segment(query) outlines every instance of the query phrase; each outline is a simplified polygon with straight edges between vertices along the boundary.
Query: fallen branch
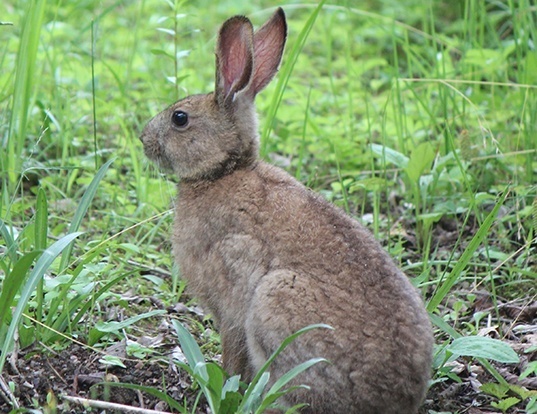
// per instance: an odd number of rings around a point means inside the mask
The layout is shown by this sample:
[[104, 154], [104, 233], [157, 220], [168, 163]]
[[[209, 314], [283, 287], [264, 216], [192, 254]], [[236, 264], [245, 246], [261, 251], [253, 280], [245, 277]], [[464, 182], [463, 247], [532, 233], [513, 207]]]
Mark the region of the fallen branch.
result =
[[86, 407], [91, 407], [114, 410], [118, 410], [122, 412], [128, 413], [145, 414], [173, 414], [169, 412], [159, 411], [135, 407], [121, 404], [102, 401], [98, 400], [94, 400], [71, 396], [66, 395], [62, 395], [61, 398], [68, 401], [82, 405]]
[[0, 396], [4, 399], [6, 403], [10, 404], [14, 407], [12, 408], [18, 409], [19, 407], [18, 403], [16, 398], [12, 392], [9, 386], [2, 375], [0, 375]]
[[498, 370], [503, 377], [511, 384], [520, 386], [525, 387], [531, 390], [537, 390], [537, 378], [533, 377], [527, 377], [520, 380], [519, 376], [512, 373], [506, 368], [498, 368]]

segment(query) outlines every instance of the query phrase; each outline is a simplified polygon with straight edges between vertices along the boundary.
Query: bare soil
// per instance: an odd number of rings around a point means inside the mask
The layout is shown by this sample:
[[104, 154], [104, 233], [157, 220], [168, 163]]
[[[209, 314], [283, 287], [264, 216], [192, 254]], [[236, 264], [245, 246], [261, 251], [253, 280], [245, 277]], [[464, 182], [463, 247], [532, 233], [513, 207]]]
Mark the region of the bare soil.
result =
[[[160, 399], [143, 392], [119, 387], [106, 388], [102, 382], [113, 382], [137, 384], [164, 390], [177, 401], [188, 401], [187, 406], [192, 407], [198, 392], [193, 388], [188, 374], [177, 367], [172, 361], [171, 354], [177, 349], [176, 336], [172, 331], [166, 334], [160, 332], [153, 338], [145, 336], [137, 341], [149, 345], [154, 342], [158, 357], [148, 356], [144, 358], [125, 358], [125, 341], [115, 344], [105, 351], [107, 355], [121, 356], [125, 368], [102, 363], [103, 354], [88, 347], [74, 344], [61, 351], [48, 350], [38, 345], [19, 351], [17, 359], [10, 363], [4, 373], [4, 381], [14, 384], [14, 395], [21, 407], [57, 407], [59, 413], [80, 413], [101, 411], [86, 409], [82, 406], [65, 400], [64, 395], [112, 402], [128, 406], [164, 411], [172, 411]], [[428, 413], [430, 409], [438, 412], [481, 413], [502, 412], [491, 405], [496, 399], [483, 393], [479, 388], [481, 384], [495, 381], [485, 369], [473, 360], [460, 358], [453, 364], [461, 383], [448, 378], [431, 386], [420, 413]], [[525, 307], [526, 313], [512, 313], [512, 319], [506, 315], [503, 322], [508, 329], [507, 340], [522, 360], [516, 365], [494, 365], [509, 383], [521, 385], [528, 390], [537, 390], [537, 379], [534, 375], [519, 381], [520, 373], [526, 368], [529, 362], [537, 360], [537, 332], [536, 315], [537, 303]], [[0, 411], [7, 413], [13, 408], [5, 398], [0, 403]], [[510, 413], [524, 413], [524, 402], [506, 411]], [[201, 413], [210, 412], [202, 399], [196, 412]], [[496, 336], [498, 328], [490, 329], [489, 335]], [[502, 307], [513, 312], [513, 306]], [[107, 412], [126, 412], [109, 410]]]
[[[113, 343], [106, 349], [97, 350], [75, 342], [62, 351], [37, 344], [18, 351], [8, 363], [0, 380], [0, 412], [9, 413], [14, 407], [14, 401], [22, 408], [41, 408], [44, 412], [75, 413], [103, 412], [103, 409], [89, 408], [67, 400], [65, 396], [112, 402], [126, 406], [169, 412], [174, 411], [159, 398], [144, 392], [118, 387], [105, 387], [102, 382], [137, 384], [165, 391], [170, 397], [192, 409], [199, 395], [188, 374], [174, 363], [172, 356], [181, 353], [176, 335], [169, 322], [170, 317], [178, 317], [184, 320], [196, 320], [198, 330], [205, 323], [202, 311], [179, 304], [153, 326], [145, 326], [138, 336], [130, 336], [128, 340], [153, 350], [145, 355], [128, 356], [125, 341]], [[491, 294], [478, 286], [460, 283], [440, 310], [441, 315], [448, 315], [454, 309], [454, 302], [472, 293], [476, 300], [464, 302], [455, 320], [450, 324], [460, 328], [473, 323], [472, 318], [477, 311], [494, 316], [479, 325], [481, 330], [477, 333], [507, 342], [520, 356], [520, 364], [492, 364], [506, 381], [537, 394], [537, 377], [534, 373], [523, 379], [518, 378], [531, 362], [537, 360], [537, 302], [533, 293], [519, 294], [520, 299], [508, 300], [498, 295], [494, 304]], [[460, 358], [453, 362], [453, 373], [442, 378], [436, 378], [427, 395], [420, 413], [499, 413], [503, 411], [497, 406], [499, 399], [486, 394], [480, 388], [482, 384], [497, 382], [483, 366], [472, 358]], [[461, 230], [449, 221], [442, 221], [434, 228], [435, 245], [444, 246], [435, 253], [448, 256]], [[416, 249], [412, 223], [405, 223], [394, 230], [401, 238], [410, 258]], [[502, 412], [524, 413], [528, 399], [509, 391], [500, 399], [517, 398], [521, 401]], [[125, 367], [111, 365], [103, 362], [105, 354], [119, 357]], [[157, 299], [144, 298], [141, 306], [146, 309], [150, 307], [164, 308]], [[196, 413], [208, 413], [209, 409], [202, 396], [197, 403]], [[463, 231], [470, 236], [476, 229], [470, 224]], [[439, 334], [436, 339], [437, 345], [450, 339]], [[127, 408], [105, 412], [129, 412]]]

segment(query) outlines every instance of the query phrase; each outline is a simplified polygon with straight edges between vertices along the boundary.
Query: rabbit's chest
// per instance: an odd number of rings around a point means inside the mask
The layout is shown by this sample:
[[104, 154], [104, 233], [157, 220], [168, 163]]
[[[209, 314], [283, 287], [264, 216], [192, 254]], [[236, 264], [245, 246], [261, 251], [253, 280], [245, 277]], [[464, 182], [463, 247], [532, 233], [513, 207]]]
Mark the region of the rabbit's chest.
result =
[[213, 211], [211, 216], [203, 215], [192, 215], [178, 208], [176, 212], [174, 230], [172, 240], [174, 256], [182, 277], [186, 279], [192, 292], [202, 300], [219, 319], [225, 319], [225, 314], [230, 308], [235, 316], [238, 308], [247, 305], [259, 280], [268, 270], [268, 254], [262, 242], [253, 235], [248, 233], [242, 225], [233, 224], [223, 213], [217, 217]]

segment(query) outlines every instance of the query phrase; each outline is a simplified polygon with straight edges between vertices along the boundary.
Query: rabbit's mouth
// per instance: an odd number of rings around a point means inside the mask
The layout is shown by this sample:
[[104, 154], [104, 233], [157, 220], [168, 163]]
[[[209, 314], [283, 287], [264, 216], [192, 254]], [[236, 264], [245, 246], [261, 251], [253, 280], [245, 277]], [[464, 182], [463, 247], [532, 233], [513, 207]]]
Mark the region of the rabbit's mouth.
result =
[[156, 164], [158, 168], [164, 172], [173, 172], [173, 167], [171, 163], [167, 157], [163, 155], [161, 146], [157, 144], [157, 145], [150, 147], [144, 146], [144, 151], [147, 157]]
[[141, 142], [142, 140], [145, 155], [152, 161], [155, 163], [160, 170], [169, 172], [173, 170], [172, 164], [164, 152], [164, 148], [157, 138], [149, 135], [148, 135], [144, 129], [140, 138]]

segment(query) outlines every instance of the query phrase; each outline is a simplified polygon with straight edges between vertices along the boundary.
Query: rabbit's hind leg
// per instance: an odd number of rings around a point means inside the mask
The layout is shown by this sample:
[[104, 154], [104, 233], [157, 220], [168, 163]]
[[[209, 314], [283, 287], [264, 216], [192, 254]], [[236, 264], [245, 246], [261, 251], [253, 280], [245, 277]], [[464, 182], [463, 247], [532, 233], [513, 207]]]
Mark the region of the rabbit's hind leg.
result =
[[[250, 363], [255, 371], [259, 370], [271, 355], [275, 352], [285, 339], [300, 329], [315, 323], [327, 323], [331, 321], [323, 321], [319, 308], [318, 291], [311, 279], [292, 270], [279, 269], [267, 273], [259, 280], [248, 309], [245, 324], [246, 341]], [[271, 380], [275, 380], [297, 365], [313, 357], [323, 355], [313, 355], [318, 349], [319, 342], [323, 342], [326, 338], [327, 333], [325, 329], [316, 329], [301, 336], [288, 346], [276, 359], [269, 368], [271, 375]]]

